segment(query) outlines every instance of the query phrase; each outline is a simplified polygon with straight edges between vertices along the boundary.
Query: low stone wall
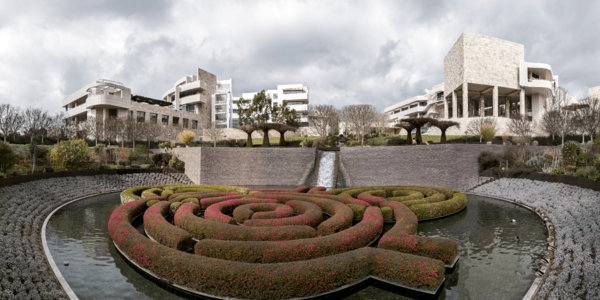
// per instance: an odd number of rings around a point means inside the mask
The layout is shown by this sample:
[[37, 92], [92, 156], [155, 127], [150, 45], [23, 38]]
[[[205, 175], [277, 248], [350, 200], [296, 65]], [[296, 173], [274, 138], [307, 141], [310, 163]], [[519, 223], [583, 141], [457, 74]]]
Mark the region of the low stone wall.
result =
[[[224, 128], [222, 136], [218, 137], [217, 140], [223, 140], [226, 135], [228, 140], [239, 139], [247, 140], [247, 134], [240, 130], [233, 128]], [[287, 137], [311, 136], [318, 136], [317, 131], [312, 127], [299, 127], [298, 132], [292, 131], [286, 132], [284, 136]], [[255, 131], [251, 134], [253, 139], [263, 138], [262, 132]], [[268, 134], [270, 138], [271, 137], [280, 137], [280, 133], [274, 130], [270, 130]], [[214, 141], [207, 136], [203, 136], [203, 141]]]
[[300, 185], [315, 161], [316, 150], [311, 148], [229, 148], [222, 147], [217, 148], [197, 147], [193, 148], [175, 148], [174, 152], [185, 164], [186, 175], [196, 184], [246, 185]]
[[[482, 151], [503, 152], [506, 146], [499, 145], [447, 144], [430, 145], [385, 147], [352, 148], [348, 147], [340, 149], [340, 159], [348, 180], [347, 185], [352, 186], [397, 185], [419, 185], [443, 187], [458, 189], [477, 179], [479, 175], [478, 170], [478, 157]], [[529, 150], [535, 153], [541, 153], [550, 147], [528, 146]]]

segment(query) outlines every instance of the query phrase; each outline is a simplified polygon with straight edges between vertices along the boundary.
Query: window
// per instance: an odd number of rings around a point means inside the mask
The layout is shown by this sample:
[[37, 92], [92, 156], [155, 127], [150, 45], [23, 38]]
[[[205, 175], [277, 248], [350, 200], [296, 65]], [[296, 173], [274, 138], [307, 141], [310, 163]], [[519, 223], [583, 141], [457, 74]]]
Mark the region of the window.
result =
[[401, 108], [401, 111], [405, 111], [409, 109], [409, 107], [405, 107]]
[[180, 105], [180, 106], [179, 110], [194, 113], [196, 113], [196, 105], [192, 104], [183, 104], [185, 105]]
[[189, 119], [183, 118], [183, 128], [186, 128], [187, 129], [189, 125]]
[[166, 125], [164, 126], [168, 125], [169, 120], [169, 116], [167, 115], [162, 115], [162, 125]]
[[198, 129], [198, 121], [196, 120], [192, 120], [192, 129]]
[[412, 104], [412, 106], [411, 104], [409, 108], [413, 108], [418, 106], [418, 104]]
[[238, 113], [238, 109], [233, 109], [233, 113], [236, 114]]
[[150, 113], [150, 122], [156, 124], [157, 122], [157, 114], [155, 113]]
[[128, 117], [133, 117], [133, 110], [128, 110]]
[[178, 126], [179, 124], [179, 117], [173, 117], [172, 125], [174, 126]]
[[278, 94], [276, 93], [273, 94], [273, 98], [274, 100], [278, 99]]
[[533, 73], [532, 74], [532, 78], [537, 79], [539, 79], [539, 76], [537, 74]]
[[117, 118], [117, 109], [108, 109], [108, 117], [111, 118]]
[[283, 90], [283, 94], [297, 94], [304, 93], [304, 90]]
[[114, 95], [116, 93], [112, 92], [107, 93], [110, 95]]
[[444, 96], [444, 92], [438, 92], [437, 95], [437, 100], [439, 101], [443, 100]]
[[239, 125], [239, 119], [237, 118], [233, 118], [232, 121], [232, 127], [238, 127]]
[[400, 113], [400, 110], [396, 110], [392, 113], [395, 114]]
[[145, 122], [145, 112], [139, 111], [137, 111], [137, 122]]
[[420, 102], [420, 106], [426, 106], [427, 104], [427, 102]]
[[287, 105], [303, 105], [304, 103], [300, 101], [289, 101], [288, 100]]

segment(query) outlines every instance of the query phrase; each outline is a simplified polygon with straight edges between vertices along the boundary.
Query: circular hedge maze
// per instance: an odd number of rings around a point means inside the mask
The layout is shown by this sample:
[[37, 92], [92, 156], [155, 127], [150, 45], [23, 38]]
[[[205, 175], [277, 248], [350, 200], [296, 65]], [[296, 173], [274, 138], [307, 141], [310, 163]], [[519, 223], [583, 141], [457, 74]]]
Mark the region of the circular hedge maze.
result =
[[[122, 205], [112, 213], [109, 223], [110, 234], [119, 251], [139, 267], [169, 283], [196, 292], [201, 296], [252, 299], [280, 299], [315, 296], [340, 292], [356, 284], [368, 281], [397, 286], [420, 293], [434, 294], [441, 289], [447, 267], [452, 267], [458, 259], [458, 244], [452, 239], [415, 236], [419, 220], [434, 219], [455, 213], [466, 207], [466, 195], [450, 189], [432, 187], [410, 186], [355, 187], [326, 191], [322, 186], [311, 189], [304, 186], [288, 190], [253, 190], [232, 186], [186, 185], [158, 185], [130, 188], [121, 194]], [[143, 216], [144, 235], [131, 224], [137, 216]], [[392, 228], [383, 233], [384, 223], [393, 224]]]

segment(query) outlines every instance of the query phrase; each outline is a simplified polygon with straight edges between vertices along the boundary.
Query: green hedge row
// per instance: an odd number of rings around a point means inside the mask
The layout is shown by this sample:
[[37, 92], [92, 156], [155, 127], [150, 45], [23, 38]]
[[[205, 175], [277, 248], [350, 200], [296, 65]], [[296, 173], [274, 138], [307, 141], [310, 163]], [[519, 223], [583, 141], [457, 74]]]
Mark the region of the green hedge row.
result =
[[227, 260], [254, 263], [278, 263], [313, 259], [321, 257], [343, 253], [365, 246], [379, 236], [383, 228], [383, 217], [378, 207], [368, 207], [364, 213], [363, 220], [355, 226], [340, 232], [326, 236], [314, 238], [297, 240], [268, 242], [227, 241], [217, 240], [201, 240], [195, 246], [195, 253], [199, 255]]
[[[315, 204], [309, 202], [292, 200], [285, 203], [288, 206], [292, 208], [297, 215], [292, 217], [277, 219], [256, 219], [248, 220], [243, 223], [246, 226], [279, 226], [300, 225], [304, 225], [312, 227], [316, 227], [322, 222], [323, 216], [322, 210]], [[234, 211], [234, 218], [235, 216], [235, 209]]]
[[422, 204], [412, 205], [410, 208], [420, 220], [424, 220], [428, 219], [437, 218], [448, 215], [461, 210], [465, 208], [467, 204], [467, 196], [462, 193], [456, 193], [448, 200], [439, 202]]
[[195, 188], [198, 192], [203, 191], [211, 190], [228, 193], [229, 192], [233, 192], [243, 194], [247, 194], [250, 189], [242, 187], [235, 186], [219, 185], [198, 185], [176, 184], [162, 184], [153, 186], [153, 188], [168, 189], [176, 191], [179, 189], [189, 189], [193, 192]]
[[304, 226], [300, 225], [294, 226], [270, 227], [254, 227], [233, 225], [229, 224], [210, 221], [196, 216], [200, 211], [200, 207], [192, 203], [187, 203], [180, 206], [174, 218], [176, 225], [190, 233], [195, 238], [200, 240], [205, 239], [230, 240], [247, 241], [277, 241], [298, 239], [315, 237], [317, 235], [315, 229], [309, 226]]
[[147, 186], [136, 186], [138, 187], [134, 187], [124, 190], [120, 195], [121, 203], [124, 204], [140, 199], [143, 192], [151, 188]]
[[389, 207], [393, 210], [396, 223], [393, 228], [384, 234], [379, 241], [378, 247], [401, 252], [418, 255], [441, 260], [446, 264], [452, 263], [458, 254], [458, 243], [452, 239], [440, 238], [423, 237], [415, 235], [417, 228], [418, 220], [414, 213], [406, 205], [396, 202], [389, 201], [381, 205], [385, 207]]
[[[417, 200], [399, 201], [402, 203], [410, 207], [410, 206], [418, 204], [432, 203], [439, 202], [446, 200], [446, 198], [444, 194], [440, 193], [436, 193], [428, 197], [422, 198]], [[393, 198], [388, 198], [391, 199]]]
[[144, 228], [151, 237], [161, 244], [174, 249], [186, 251], [193, 247], [193, 242], [192, 237], [188, 232], [173, 225], [166, 220], [164, 216], [169, 214], [170, 207], [170, 203], [166, 201], [160, 201], [147, 209], [143, 216], [144, 220]]

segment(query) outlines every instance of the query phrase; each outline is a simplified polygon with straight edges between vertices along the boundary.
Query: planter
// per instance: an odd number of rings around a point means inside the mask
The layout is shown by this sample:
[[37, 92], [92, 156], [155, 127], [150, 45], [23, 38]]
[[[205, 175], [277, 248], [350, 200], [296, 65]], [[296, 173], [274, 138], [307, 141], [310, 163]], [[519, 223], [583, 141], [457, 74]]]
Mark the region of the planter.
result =
[[491, 141], [487, 141], [486, 143], [487, 145], [491, 145], [493, 143]]

